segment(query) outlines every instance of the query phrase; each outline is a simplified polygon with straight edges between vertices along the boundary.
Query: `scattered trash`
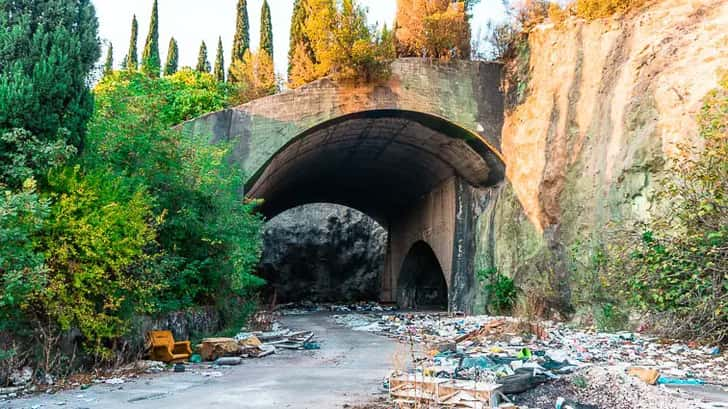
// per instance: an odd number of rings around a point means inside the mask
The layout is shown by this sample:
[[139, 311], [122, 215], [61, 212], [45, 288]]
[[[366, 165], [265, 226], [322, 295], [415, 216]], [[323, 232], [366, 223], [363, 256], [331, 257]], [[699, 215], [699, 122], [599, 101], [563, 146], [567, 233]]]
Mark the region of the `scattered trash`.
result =
[[317, 342], [305, 342], [303, 346], [304, 349], [307, 350], [317, 350], [321, 349], [321, 347], [319, 343]]
[[636, 367], [632, 367], [627, 370], [628, 375], [636, 377], [640, 379], [646, 383], [650, 385], [655, 385], [660, 377], [660, 374], [658, 370]]
[[189, 358], [190, 363], [200, 363], [202, 362], [202, 358], [200, 354], [193, 354], [192, 356], [191, 354], [190, 360]]
[[231, 338], [205, 338], [197, 347], [201, 356], [204, 361], [214, 361], [221, 357], [238, 355], [240, 347], [235, 339]]
[[218, 366], [234, 366], [239, 365], [243, 362], [241, 357], [222, 357], [215, 360], [214, 364]]
[[[628, 373], [651, 385], [718, 385], [728, 378], [728, 366], [725, 359], [715, 347], [701, 347], [696, 344], [671, 343], [632, 332], [603, 333], [578, 330], [562, 324], [548, 321], [533, 323], [509, 317], [471, 316], [467, 317], [449, 316], [445, 313], [350, 312], [331, 316], [332, 321], [356, 331], [364, 331], [396, 339], [410, 345], [422, 345], [425, 352], [418, 352], [406, 373], [411, 376], [423, 376], [438, 379], [463, 381], [467, 380], [500, 385], [500, 392], [507, 394], [518, 394], [565, 375], [596, 365], [631, 368]], [[564, 407], [589, 408], [590, 406], [567, 401]]]
[[22, 386], [26, 385], [31, 382], [33, 375], [33, 369], [27, 366], [17, 370], [13, 371], [9, 377], [10, 383], [14, 386]]
[[125, 383], [125, 380], [121, 378], [111, 378], [103, 380], [103, 383], [114, 385], [123, 384]]
[[185, 372], [185, 365], [182, 363], [178, 363], [174, 365], [174, 372], [177, 373], [181, 373]]

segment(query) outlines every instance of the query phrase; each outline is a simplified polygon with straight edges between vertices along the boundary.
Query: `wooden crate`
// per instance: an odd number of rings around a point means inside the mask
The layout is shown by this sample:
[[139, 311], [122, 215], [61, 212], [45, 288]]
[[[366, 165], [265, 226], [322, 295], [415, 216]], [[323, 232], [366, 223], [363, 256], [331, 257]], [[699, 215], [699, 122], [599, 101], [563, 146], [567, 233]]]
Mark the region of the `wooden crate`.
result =
[[453, 380], [426, 376], [419, 374], [408, 374], [406, 375], [392, 375], [389, 380], [390, 396], [393, 400], [405, 403], [425, 403], [458, 408], [470, 408], [474, 409], [497, 408], [501, 397], [501, 385], [497, 384], [483, 383], [473, 381]]

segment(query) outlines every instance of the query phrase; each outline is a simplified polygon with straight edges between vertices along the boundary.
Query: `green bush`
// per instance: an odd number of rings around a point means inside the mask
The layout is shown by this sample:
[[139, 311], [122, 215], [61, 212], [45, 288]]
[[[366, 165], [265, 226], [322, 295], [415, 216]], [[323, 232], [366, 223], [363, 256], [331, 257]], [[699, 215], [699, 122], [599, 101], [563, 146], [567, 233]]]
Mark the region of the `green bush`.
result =
[[62, 169], [52, 173], [49, 179], [52, 203], [51, 214], [42, 233], [42, 247], [46, 255], [48, 271], [46, 287], [35, 296], [46, 315], [52, 318], [63, 332], [77, 327], [84, 337], [88, 351], [105, 358], [110, 357], [112, 342], [126, 333], [129, 318], [135, 313], [149, 312], [151, 304], [149, 300], [155, 289], [154, 283], [147, 282], [145, 271], [139, 268], [139, 263], [145, 256], [145, 250], [155, 238], [151, 198], [143, 188], [128, 184], [126, 180], [103, 172], [90, 172], [85, 174], [77, 167]]
[[610, 249], [610, 268], [608, 281], [616, 284], [615, 292], [638, 308], [652, 313], [662, 319], [664, 326], [673, 335], [728, 343], [728, 74], [723, 73], [720, 87], [707, 95], [699, 118], [700, 132], [705, 147], [700, 150], [687, 146], [683, 147], [685, 156], [677, 165], [656, 194], [666, 208], [664, 212], [655, 212], [652, 219], [639, 229], [616, 234]]
[[215, 81], [210, 74], [183, 70], [173, 75], [159, 79], [151, 79], [138, 72], [119, 72], [106, 78], [96, 88], [97, 110], [89, 126], [88, 149], [81, 158], [88, 168], [102, 168], [147, 187], [154, 199], [154, 211], [160, 218], [154, 256], [147, 266], [163, 286], [155, 300], [158, 311], [168, 311], [199, 305], [213, 305], [232, 296], [246, 296], [263, 282], [252, 274], [260, 255], [262, 219], [254, 213], [255, 203], [244, 203], [240, 196], [244, 183], [244, 174], [227, 160], [231, 147], [225, 144], [211, 145], [209, 135], [191, 135], [172, 128], [183, 121], [204, 113], [223, 108], [232, 92], [228, 87]]
[[0, 193], [0, 259], [0, 331], [19, 331], [26, 322], [26, 318], [22, 312], [27, 306], [30, 295], [44, 288], [46, 270], [43, 254], [39, 251], [36, 237], [46, 223], [50, 213], [50, 204], [48, 200], [41, 198], [37, 192], [35, 183], [32, 179], [28, 179], [21, 190], [17, 192], [3, 189]]
[[514, 281], [510, 278], [498, 272], [495, 268], [479, 270], [477, 274], [480, 281], [484, 286], [487, 296], [489, 312], [498, 314], [510, 312], [515, 304], [517, 293], [516, 287]]

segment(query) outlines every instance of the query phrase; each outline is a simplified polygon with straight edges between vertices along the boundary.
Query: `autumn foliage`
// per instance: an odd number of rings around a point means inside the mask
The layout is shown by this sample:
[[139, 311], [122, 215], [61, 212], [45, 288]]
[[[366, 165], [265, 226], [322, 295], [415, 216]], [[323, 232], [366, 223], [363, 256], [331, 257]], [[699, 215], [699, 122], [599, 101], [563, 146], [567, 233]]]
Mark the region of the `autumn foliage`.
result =
[[389, 63], [395, 56], [392, 33], [385, 27], [378, 33], [367, 25], [365, 11], [353, 0], [343, 0], [338, 7], [333, 0], [302, 0], [299, 6], [299, 12], [294, 15], [296, 43], [292, 51], [289, 80], [289, 86], [294, 88], [319, 78], [330, 75], [339, 80], [359, 80], [371, 81], [387, 77], [389, 70]]
[[231, 76], [237, 79], [238, 83], [237, 92], [237, 103], [244, 103], [251, 100], [276, 93], [278, 90], [278, 82], [274, 70], [273, 59], [263, 50], [256, 53], [251, 53], [249, 49], [245, 53], [242, 60], [234, 61], [230, 68]]
[[465, 2], [461, 1], [453, 2], [449, 0], [398, 0], [396, 35], [398, 55], [447, 59], [456, 58], [468, 58], [470, 54], [470, 26], [467, 15]]

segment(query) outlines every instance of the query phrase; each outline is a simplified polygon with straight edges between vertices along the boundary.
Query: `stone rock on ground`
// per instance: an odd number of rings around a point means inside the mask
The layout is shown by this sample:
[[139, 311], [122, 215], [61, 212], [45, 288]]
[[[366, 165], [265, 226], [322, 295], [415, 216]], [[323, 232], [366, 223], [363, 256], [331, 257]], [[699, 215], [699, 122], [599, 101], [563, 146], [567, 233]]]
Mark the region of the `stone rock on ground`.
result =
[[352, 301], [378, 299], [379, 277], [383, 273], [387, 233], [378, 223], [361, 212], [341, 206], [330, 204], [311, 204], [289, 210], [270, 220], [264, 231], [264, 249], [259, 269], [260, 274], [276, 289], [278, 302], [309, 300], [317, 302]]

